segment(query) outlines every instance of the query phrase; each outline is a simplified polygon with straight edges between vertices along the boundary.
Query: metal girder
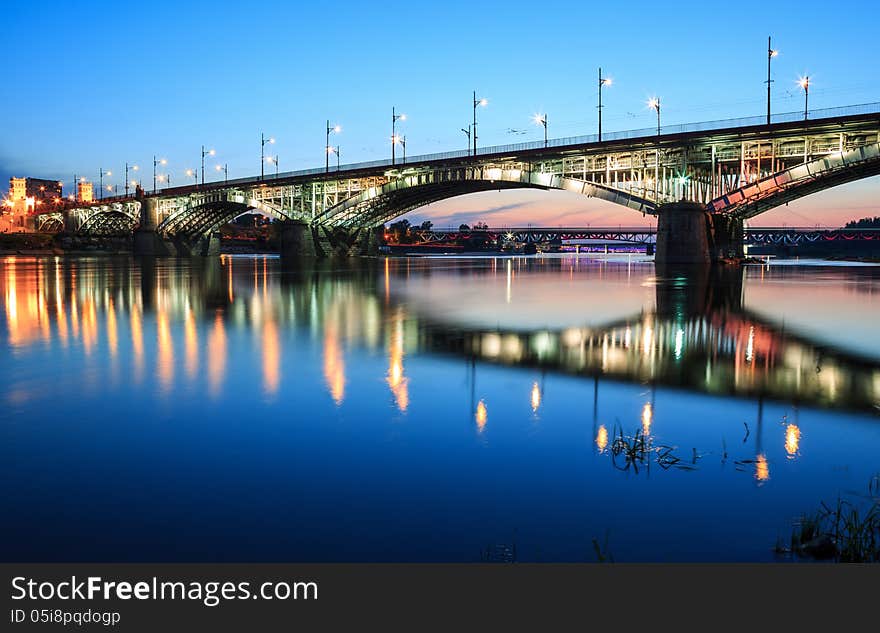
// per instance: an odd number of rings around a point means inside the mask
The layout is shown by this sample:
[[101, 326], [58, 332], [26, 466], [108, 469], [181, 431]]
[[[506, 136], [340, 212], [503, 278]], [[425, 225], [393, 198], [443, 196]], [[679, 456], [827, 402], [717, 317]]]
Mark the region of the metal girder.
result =
[[472, 166], [427, 170], [397, 178], [380, 187], [372, 187], [329, 208], [315, 218], [316, 223], [332, 226], [377, 226], [417, 208], [443, 199], [480, 191], [521, 188], [554, 189], [563, 190], [620, 204], [644, 213], [656, 213], [656, 205], [653, 201], [621, 189], [551, 173], [524, 169], [517, 165], [504, 168]]
[[122, 235], [131, 233], [138, 223], [138, 218], [134, 217], [123, 211], [113, 210], [96, 213], [87, 218], [76, 232], [85, 235]]
[[831, 187], [880, 174], [880, 142], [855, 148], [848, 151], [841, 151], [789, 168], [730, 192], [711, 201], [708, 205], [710, 212], [728, 214], [743, 219], [748, 219], [777, 206]]
[[157, 231], [165, 237], [181, 237], [194, 238], [209, 233], [235, 218], [251, 210], [255, 210], [274, 218], [284, 220], [294, 219], [290, 213], [266, 200], [261, 200], [247, 196], [244, 192], [232, 190], [214, 196], [197, 198], [197, 204], [185, 207], [171, 214], [158, 225]]

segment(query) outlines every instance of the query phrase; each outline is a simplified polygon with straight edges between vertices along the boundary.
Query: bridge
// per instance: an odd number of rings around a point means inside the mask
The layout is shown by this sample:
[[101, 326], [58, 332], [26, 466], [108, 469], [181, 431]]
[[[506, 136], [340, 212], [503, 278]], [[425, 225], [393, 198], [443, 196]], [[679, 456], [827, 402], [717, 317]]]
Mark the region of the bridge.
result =
[[164, 189], [149, 196], [140, 189], [134, 197], [70, 206], [63, 211], [61, 221], [67, 231], [100, 232], [110, 230], [135, 230], [135, 251], [144, 254], [212, 254], [218, 251], [217, 228], [246, 211], [256, 211], [285, 222], [282, 238], [282, 256], [368, 253], [376, 250], [382, 225], [419, 207], [456, 196], [483, 191], [524, 188], [566, 191], [618, 204], [639, 213], [657, 215], [657, 262], [692, 263], [742, 255], [743, 220], [820, 190], [880, 174], [880, 102], [862, 105], [813, 111], [807, 120], [802, 112], [776, 115], [768, 126], [763, 116], [604, 134], [601, 142], [594, 136], [555, 139], [542, 143], [527, 143], [417, 156], [396, 164], [386, 160], [284, 173], [274, 177], [241, 179]]
[[[612, 244], [636, 247], [651, 247], [647, 250], [652, 253], [657, 237], [657, 228], [651, 227], [494, 227], [482, 229], [442, 228], [411, 228], [410, 233], [416, 240], [413, 244], [453, 244], [467, 240], [476, 235], [489, 242], [501, 245], [506, 243], [519, 244]], [[745, 245], [796, 245], [829, 242], [876, 242], [880, 245], [880, 229], [849, 228], [789, 227], [746, 227], [743, 231], [743, 241]]]

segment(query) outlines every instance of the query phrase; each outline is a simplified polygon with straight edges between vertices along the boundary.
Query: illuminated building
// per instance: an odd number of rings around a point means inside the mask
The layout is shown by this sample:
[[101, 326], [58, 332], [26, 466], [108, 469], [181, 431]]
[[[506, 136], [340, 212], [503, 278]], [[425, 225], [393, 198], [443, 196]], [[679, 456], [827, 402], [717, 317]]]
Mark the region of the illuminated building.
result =
[[77, 182], [77, 188], [76, 199], [80, 202], [90, 202], [94, 200], [93, 185], [91, 182], [83, 181]]
[[27, 216], [40, 212], [50, 203], [60, 199], [62, 189], [58, 181], [34, 178], [23, 178], [11, 177], [10, 182], [9, 193], [3, 204], [2, 213], [0, 213], [0, 231], [23, 231], [33, 227], [28, 224]]

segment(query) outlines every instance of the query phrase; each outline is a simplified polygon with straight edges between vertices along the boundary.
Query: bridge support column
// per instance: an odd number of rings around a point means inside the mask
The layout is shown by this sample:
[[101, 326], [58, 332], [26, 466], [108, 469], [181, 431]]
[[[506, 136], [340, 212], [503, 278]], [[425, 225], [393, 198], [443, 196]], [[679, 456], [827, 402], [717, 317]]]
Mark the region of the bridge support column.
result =
[[744, 256], [743, 240], [744, 236], [743, 221], [726, 215], [714, 214], [709, 216], [711, 221], [712, 249], [712, 259], [717, 260], [741, 260]]
[[134, 231], [133, 251], [136, 256], [174, 256], [177, 252], [176, 248], [169, 242], [161, 238], [156, 230], [158, 223], [158, 197], [145, 197], [140, 200], [141, 205], [140, 214], [140, 224]]
[[281, 223], [279, 235], [280, 237], [280, 254], [283, 259], [291, 258], [317, 257], [314, 241], [310, 227], [306, 222], [298, 221], [286, 221]]
[[707, 264], [711, 262], [709, 217], [704, 205], [682, 201], [662, 205], [657, 209], [658, 221], [655, 262], [659, 265], [674, 264]]
[[379, 248], [382, 242], [384, 234], [384, 227], [372, 227], [363, 229], [358, 237], [357, 251], [359, 255], [368, 256], [377, 256], [379, 253]]

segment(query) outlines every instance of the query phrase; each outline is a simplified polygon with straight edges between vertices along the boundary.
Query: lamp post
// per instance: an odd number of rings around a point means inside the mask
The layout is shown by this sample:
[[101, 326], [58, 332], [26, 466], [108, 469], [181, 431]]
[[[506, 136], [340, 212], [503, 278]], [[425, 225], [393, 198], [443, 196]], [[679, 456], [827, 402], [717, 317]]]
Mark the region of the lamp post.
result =
[[804, 91], [805, 96], [804, 119], [807, 120], [808, 118], [808, 99], [810, 83], [810, 79], [808, 75], [799, 80], [799, 85]]
[[471, 126], [470, 123], [467, 129], [461, 127], [461, 131], [467, 136], [467, 153], [469, 157], [471, 154]]
[[201, 185], [204, 186], [205, 168], [205, 156], [209, 155], [213, 157], [216, 153], [214, 149], [206, 150], [203, 145], [201, 148]]
[[273, 137], [265, 138], [263, 133], [261, 133], [261, 181], [264, 177], [264, 165], [266, 159], [264, 153], [264, 149], [266, 144], [274, 144], [275, 140]]
[[397, 114], [395, 106], [392, 109], [392, 137], [391, 135], [392, 143], [392, 167], [395, 163], [395, 146], [397, 142], [396, 127], [396, 123], [398, 120], [405, 121], [407, 116], [404, 114]]
[[657, 134], [659, 138], [661, 131], [661, 105], [659, 97], [655, 97], [650, 99], [648, 103], [648, 107], [656, 110], [657, 116]]
[[772, 49], [770, 36], [768, 36], [767, 63], [767, 125], [771, 124], [771, 62], [772, 58], [778, 55], [780, 51]]
[[156, 188], [157, 176], [156, 171], [157, 165], [163, 165], [163, 166], [167, 164], [167, 160], [163, 158], [158, 160], [154, 154], [153, 161], [153, 193], [156, 194]]
[[103, 179], [104, 175], [112, 176], [112, 171], [109, 170], [104, 172], [103, 168], [99, 168], [99, 179], [100, 199], [103, 199]]
[[170, 174], [165, 173], [167, 174], [159, 174], [157, 177], [157, 181], [168, 186], [170, 186], [171, 182], [171, 179]]
[[340, 150], [340, 146], [336, 145], [335, 152], [337, 164], [337, 173], [340, 169], [340, 158], [341, 154]]
[[655, 152], [655, 165], [654, 188], [654, 198], [656, 202], [658, 198], [659, 165], [660, 155], [659, 153], [660, 147], [661, 119], [660, 118], [661, 106], [659, 97], [652, 97], [648, 103], [648, 107], [655, 109], [657, 114], [657, 135], [658, 141], [657, 148]]
[[546, 113], [542, 114], [537, 114], [533, 115], [533, 119], [536, 124], [543, 126], [544, 130], [544, 147], [546, 148], [548, 145], [548, 117]]
[[325, 173], [329, 173], [329, 155], [333, 150], [329, 143], [329, 137], [331, 132], [338, 133], [341, 131], [341, 127], [337, 125], [331, 127], [328, 119], [326, 125], [325, 150]]
[[602, 76], [601, 66], [598, 70], [598, 141], [601, 142], [602, 138], [602, 111], [603, 107], [602, 102], [602, 90], [603, 86], [612, 84], [611, 78]]
[[221, 166], [222, 165], [216, 165], [215, 168], [216, 171], [221, 172], [221, 170], [224, 174], [224, 185], [228, 180], [228, 165], [229, 164], [225, 163]]
[[135, 164], [130, 167], [126, 161], [125, 166], [125, 196], [128, 197], [129, 193], [129, 186], [130, 182], [129, 177], [129, 171], [139, 171], [139, 166]]
[[471, 134], [473, 142], [473, 155], [476, 156], [477, 152], [477, 125], [476, 114], [478, 106], [486, 107], [489, 101], [485, 98], [477, 99], [476, 94], [476, 90], [473, 93], [473, 119], [471, 131]]
[[197, 168], [195, 169], [188, 169], [185, 171], [185, 175], [194, 179], [194, 184], [198, 185], [198, 170]]
[[275, 168], [275, 178], [278, 179], [279, 159], [278, 155], [273, 156], [275, 157], [271, 156], [265, 158], [265, 162], [270, 164], [274, 164]]

